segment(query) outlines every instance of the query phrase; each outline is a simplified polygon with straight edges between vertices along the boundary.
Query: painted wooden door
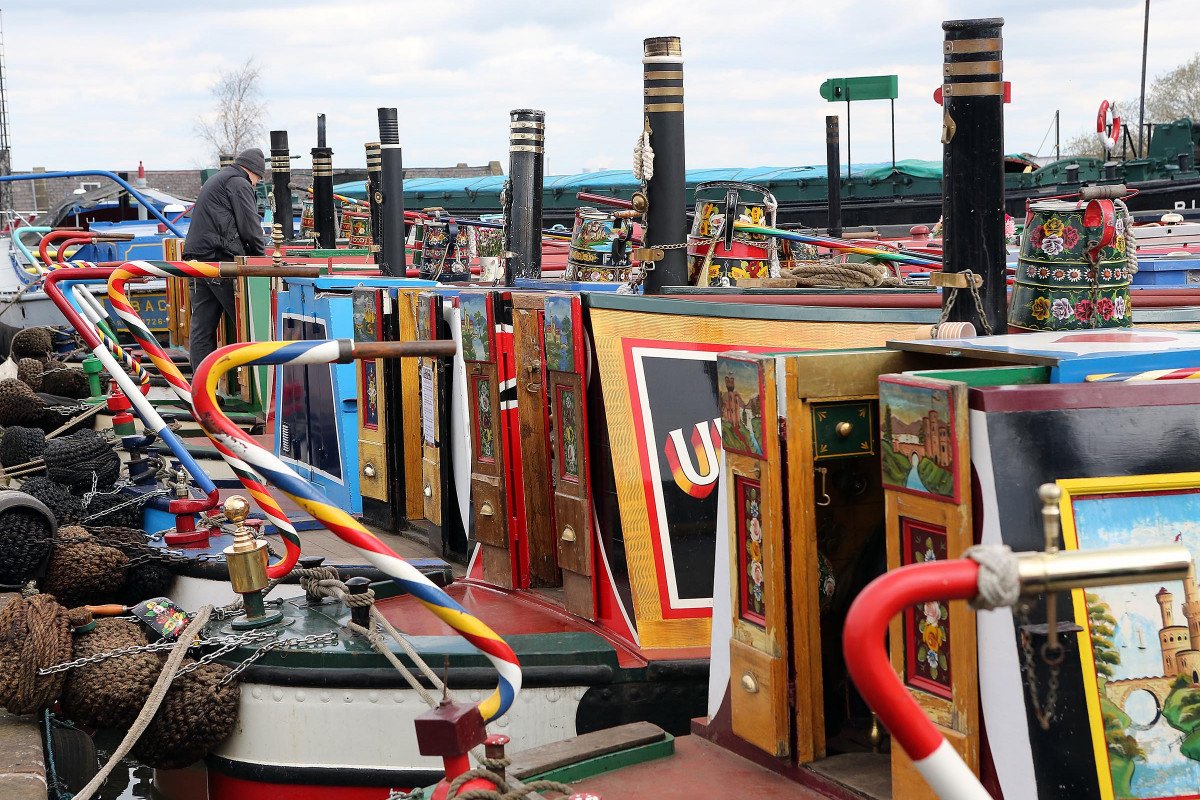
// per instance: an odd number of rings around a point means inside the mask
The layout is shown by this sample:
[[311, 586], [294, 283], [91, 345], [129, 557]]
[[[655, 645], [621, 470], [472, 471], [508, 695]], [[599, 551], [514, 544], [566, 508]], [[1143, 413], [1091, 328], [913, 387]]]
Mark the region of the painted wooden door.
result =
[[509, 512], [504, 440], [505, 433], [501, 421], [500, 359], [495, 334], [494, 292], [462, 292], [459, 296], [462, 353], [466, 366], [466, 400], [470, 415], [471, 443], [471, 504], [476, 541], [480, 544], [484, 579], [507, 588], [515, 588], [516, 583], [509, 537]]
[[[360, 400], [358, 406], [358, 463], [360, 490], [363, 497], [386, 503], [389, 499], [390, 474], [387, 447], [388, 427], [386, 423], [388, 409], [387, 395], [383, 391], [384, 359], [379, 359], [359, 360], [356, 365], [356, 375]], [[355, 342], [373, 342], [385, 340], [384, 327], [384, 296], [387, 290], [359, 287], [352, 292]]]
[[[420, 393], [421, 465], [422, 517], [437, 527], [443, 525], [443, 496], [444, 482], [440, 447], [442, 443], [442, 387], [445, 379], [444, 366], [439, 359], [419, 358], [418, 362]], [[441, 320], [441, 298], [431, 293], [421, 293], [417, 299], [416, 335], [419, 341], [434, 341]]]
[[841, 353], [803, 353], [786, 356], [786, 442], [791, 632], [790, 657], [795, 683], [793, 715], [797, 764], [815, 761], [826, 757], [826, 727], [837, 728], [850, 693], [841, 646], [842, 619], [855, 594], [870, 579], [884, 570], [885, 547], [880, 522], [884, 514], [884, 494], [881, 481], [878, 418], [878, 375], [938, 364], [937, 359], [894, 350], [856, 351], [851, 358]]
[[512, 297], [513, 309], [513, 337], [516, 372], [516, 390], [525, 517], [528, 551], [528, 570], [531, 587], [557, 587], [563, 584], [558, 562], [556, 527], [554, 521], [553, 484], [551, 474], [550, 407], [547, 385], [543, 333], [545, 293], [514, 293]]
[[596, 594], [594, 582], [594, 532], [588, 449], [586, 386], [587, 366], [581, 304], [578, 295], [552, 294], [545, 299], [545, 348], [548, 393], [553, 434], [551, 471], [554, 488], [553, 505], [558, 562], [561, 568], [566, 606], [573, 614], [592, 620], [596, 618]]
[[[888, 374], [879, 380], [882, 475], [886, 501], [889, 570], [904, 565], [958, 557], [973, 544], [967, 385], [953, 381]], [[974, 611], [963, 601], [933, 602], [910, 608], [892, 624], [889, 638], [893, 665], [913, 697], [978, 775], [980, 746], [977, 649]], [[900, 747], [892, 747], [892, 778], [894, 795], [919, 800], [937, 799]]]
[[787, 530], [783, 502], [784, 475], [779, 436], [779, 411], [777, 401], [776, 357], [727, 352], [717, 358], [717, 377], [721, 414], [721, 440], [726, 462], [724, 477], [729, 517], [732, 626], [730, 645], [730, 697], [733, 733], [776, 758], [791, 757], [787, 598], [788, 592], [785, 564]]

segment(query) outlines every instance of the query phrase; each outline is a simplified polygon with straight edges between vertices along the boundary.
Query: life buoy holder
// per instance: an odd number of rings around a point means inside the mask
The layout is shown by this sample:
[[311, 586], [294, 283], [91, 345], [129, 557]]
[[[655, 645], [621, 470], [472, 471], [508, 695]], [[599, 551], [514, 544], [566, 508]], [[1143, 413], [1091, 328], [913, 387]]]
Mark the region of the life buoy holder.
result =
[[[1115, 150], [1121, 134], [1121, 117], [1115, 113], [1115, 104], [1110, 104], [1109, 100], [1103, 100], [1099, 107], [1097, 118], [1097, 137], [1107, 153]], [[1112, 113], [1110, 118], [1110, 109]]]

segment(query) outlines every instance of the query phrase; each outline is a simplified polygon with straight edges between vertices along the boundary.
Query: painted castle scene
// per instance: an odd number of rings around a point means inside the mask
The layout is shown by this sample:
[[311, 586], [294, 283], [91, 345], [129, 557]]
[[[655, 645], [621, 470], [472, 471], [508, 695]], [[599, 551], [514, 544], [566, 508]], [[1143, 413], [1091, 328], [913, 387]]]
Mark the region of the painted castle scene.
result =
[[883, 480], [886, 485], [913, 492], [951, 498], [957, 496], [954, 481], [954, 459], [956, 450], [948, 389], [905, 382], [880, 381], [880, 409]]
[[[1093, 735], [1108, 757], [1108, 772], [1099, 776], [1110, 781], [1112, 798], [1195, 798], [1200, 790], [1200, 589], [1194, 576], [1182, 581], [1096, 589], [1085, 592], [1086, 624], [1089, 640], [1083, 648], [1084, 669], [1095, 668], [1100, 720], [1092, 719]], [[1200, 494], [1193, 491], [1182, 493], [1144, 493], [1076, 498], [1072, 503], [1080, 549], [1179, 542], [1187, 546], [1194, 556], [1200, 555]]]

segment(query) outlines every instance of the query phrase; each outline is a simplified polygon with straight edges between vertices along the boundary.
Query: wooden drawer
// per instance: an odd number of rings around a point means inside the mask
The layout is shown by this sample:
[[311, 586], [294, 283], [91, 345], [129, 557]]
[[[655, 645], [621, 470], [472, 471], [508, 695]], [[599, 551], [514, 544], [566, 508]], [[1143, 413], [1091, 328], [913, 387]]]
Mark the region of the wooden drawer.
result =
[[773, 657], [744, 643], [730, 639], [730, 689], [733, 732], [745, 741], [778, 758], [786, 758], [790, 755], [789, 736], [789, 710], [786, 660], [781, 657]]
[[474, 474], [472, 478], [472, 509], [475, 516], [476, 539], [482, 543], [504, 548], [508, 547], [506, 524], [506, 517], [502, 487], [499, 480], [491, 477]]
[[877, 450], [876, 402], [869, 400], [812, 404], [814, 459], [819, 460], [874, 454]]

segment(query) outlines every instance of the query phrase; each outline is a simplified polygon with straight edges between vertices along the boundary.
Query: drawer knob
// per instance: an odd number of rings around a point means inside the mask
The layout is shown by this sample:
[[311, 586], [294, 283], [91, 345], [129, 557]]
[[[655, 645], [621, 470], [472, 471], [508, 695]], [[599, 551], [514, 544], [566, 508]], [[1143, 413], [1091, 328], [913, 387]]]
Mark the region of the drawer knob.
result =
[[363, 474], [369, 478], [373, 478], [377, 475], [376, 470], [372, 464], [368, 462], [363, 468]]
[[565, 526], [561, 535], [562, 541], [568, 542], [572, 542], [576, 541], [576, 534], [571, 525]]
[[758, 692], [759, 688], [757, 681], [751, 673], [747, 672], [741, 677], [741, 685], [744, 691], [750, 694], [754, 694]]
[[493, 506], [488, 502], [484, 502], [481, 506], [479, 511], [480, 515], [485, 516], [492, 516], [494, 512]]
[[835, 431], [838, 436], [842, 438], [848, 438], [851, 434], [853, 430], [853, 427], [851, 423], [847, 421], [841, 421], [835, 427]]
[[433, 492], [430, 485], [426, 484], [423, 489], [423, 493], [425, 497], [432, 497]]

